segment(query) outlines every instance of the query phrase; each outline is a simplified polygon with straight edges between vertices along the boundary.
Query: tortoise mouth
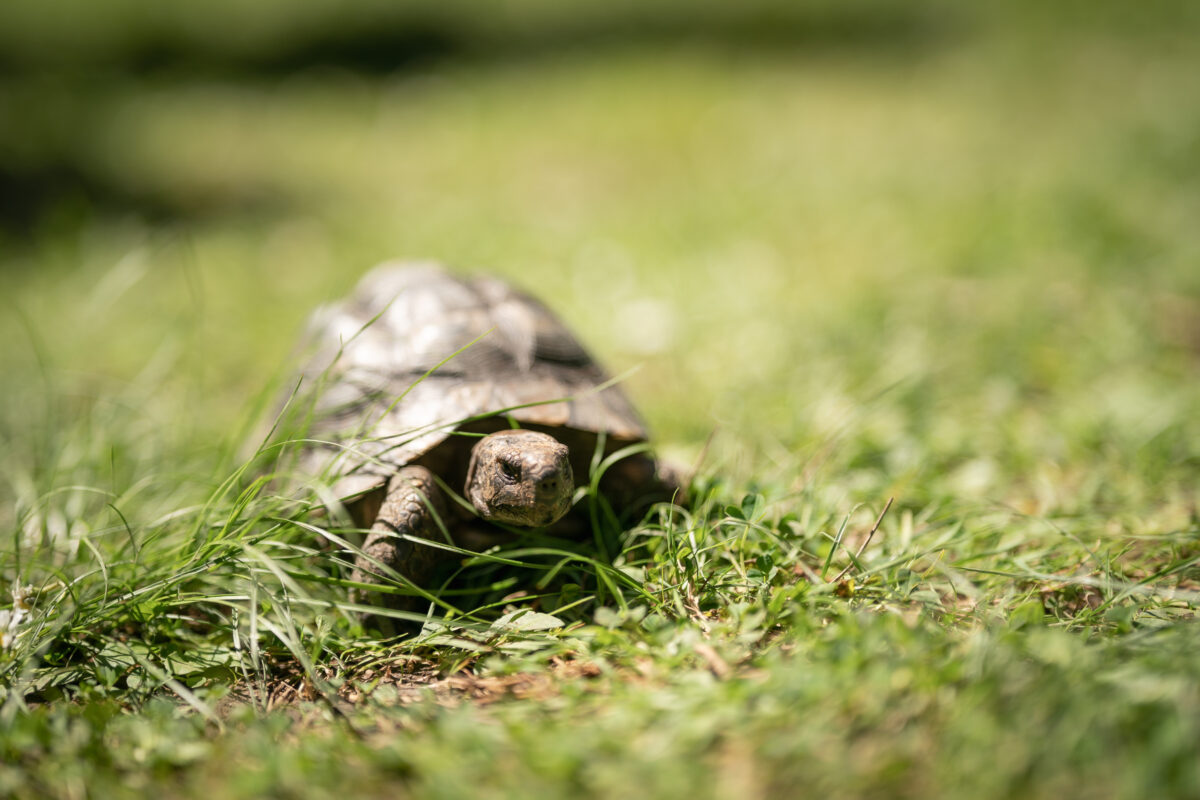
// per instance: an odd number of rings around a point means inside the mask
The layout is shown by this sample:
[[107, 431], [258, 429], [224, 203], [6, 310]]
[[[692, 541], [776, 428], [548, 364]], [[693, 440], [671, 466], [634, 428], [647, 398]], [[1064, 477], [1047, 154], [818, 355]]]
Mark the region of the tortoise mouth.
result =
[[532, 528], [541, 528], [550, 526], [557, 522], [565, 516], [571, 504], [567, 501], [543, 510], [520, 505], [508, 504], [495, 504], [490, 507], [486, 518], [494, 522]]

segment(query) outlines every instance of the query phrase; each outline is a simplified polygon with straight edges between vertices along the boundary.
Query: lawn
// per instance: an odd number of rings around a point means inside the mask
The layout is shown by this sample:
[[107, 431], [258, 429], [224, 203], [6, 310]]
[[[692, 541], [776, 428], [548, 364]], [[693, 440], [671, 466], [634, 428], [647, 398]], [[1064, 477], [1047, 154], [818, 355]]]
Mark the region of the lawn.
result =
[[[306, 0], [285, 17], [278, 2], [220, 19], [197, 3], [151, 15], [124, 1], [125, 27], [80, 13], [72, 26], [17, 1], [0, 13], [0, 112], [0, 375], [0, 797], [827, 797], [1195, 797], [1200, 791], [1200, 320], [1200, 22], [1191, 5], [1022, 4], [986, 10], [930, 2], [899, 10], [873, 3], [782, 5], [582, 4], [578, 19], [548, 3], [510, 4], [487, 26], [466, 3], [412, 4], [407, 12]], [[300, 430], [265, 431], [296, 367], [294, 343], [309, 311], [347, 292], [374, 263], [402, 255], [505, 276], [552, 306], [627, 387], [664, 455], [696, 472], [686, 508], [663, 506], [613, 532], [623, 549], [609, 565], [583, 544], [465, 559], [461, 580], [420, 635], [388, 639], [350, 610], [345, 553], [322, 544], [343, 522], [309, 513], [320, 495], [287, 472]]]

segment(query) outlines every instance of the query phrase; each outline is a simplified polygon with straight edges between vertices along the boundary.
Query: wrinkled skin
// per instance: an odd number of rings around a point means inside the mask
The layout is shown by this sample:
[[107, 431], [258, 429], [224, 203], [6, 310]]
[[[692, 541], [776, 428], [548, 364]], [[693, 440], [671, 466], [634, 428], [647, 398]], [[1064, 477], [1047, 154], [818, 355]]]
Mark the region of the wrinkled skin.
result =
[[491, 434], [480, 440], [473, 449], [464, 489], [466, 495], [481, 517], [492, 522], [529, 527], [543, 527], [551, 525], [563, 517], [570, 507], [574, 484], [568, 448], [547, 434], [526, 430], [508, 430]]

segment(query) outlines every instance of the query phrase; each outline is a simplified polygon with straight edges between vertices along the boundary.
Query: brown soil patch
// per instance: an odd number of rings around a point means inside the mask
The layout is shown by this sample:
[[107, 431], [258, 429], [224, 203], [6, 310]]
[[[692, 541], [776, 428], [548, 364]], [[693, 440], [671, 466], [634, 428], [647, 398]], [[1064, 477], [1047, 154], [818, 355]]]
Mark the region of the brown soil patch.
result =
[[601, 674], [600, 668], [592, 663], [555, 657], [543, 671], [490, 676], [477, 676], [469, 665], [453, 675], [444, 676], [432, 662], [410, 657], [402, 657], [391, 661], [381, 661], [361, 669], [343, 669], [338, 666], [320, 668], [327, 678], [339, 678], [344, 682], [334, 695], [323, 697], [297, 664], [277, 664], [270, 680], [261, 685], [244, 682], [235, 685], [217, 708], [218, 716], [227, 716], [238, 707], [253, 705], [265, 711], [284, 710], [306, 702], [326, 702], [341, 706], [352, 706], [365, 702], [370, 698], [388, 705], [431, 701], [444, 705], [457, 705], [464, 702], [485, 705], [506, 699], [545, 699], [557, 695], [563, 682], [595, 678]]

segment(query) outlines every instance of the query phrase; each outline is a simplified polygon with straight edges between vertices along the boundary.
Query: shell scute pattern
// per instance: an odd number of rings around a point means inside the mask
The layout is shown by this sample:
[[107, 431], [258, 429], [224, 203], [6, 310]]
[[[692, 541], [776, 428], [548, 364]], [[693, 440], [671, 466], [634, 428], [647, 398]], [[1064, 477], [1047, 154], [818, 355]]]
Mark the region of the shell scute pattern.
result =
[[505, 410], [518, 423], [548, 429], [570, 429], [567, 435], [585, 443], [601, 432], [616, 444], [644, 440], [647, 431], [620, 387], [597, 388], [609, 378], [575, 337], [545, 305], [495, 278], [454, 276], [436, 264], [396, 262], [382, 265], [363, 278], [349, 298], [316, 310], [305, 333], [313, 354], [305, 373], [308, 383], [320, 387], [310, 436], [332, 444], [309, 448], [300, 464], [304, 473], [340, 475], [334, 491], [345, 498], [380, 486], [400, 468], [442, 448], [470, 448], [471, 440], [451, 435], [462, 420]]

